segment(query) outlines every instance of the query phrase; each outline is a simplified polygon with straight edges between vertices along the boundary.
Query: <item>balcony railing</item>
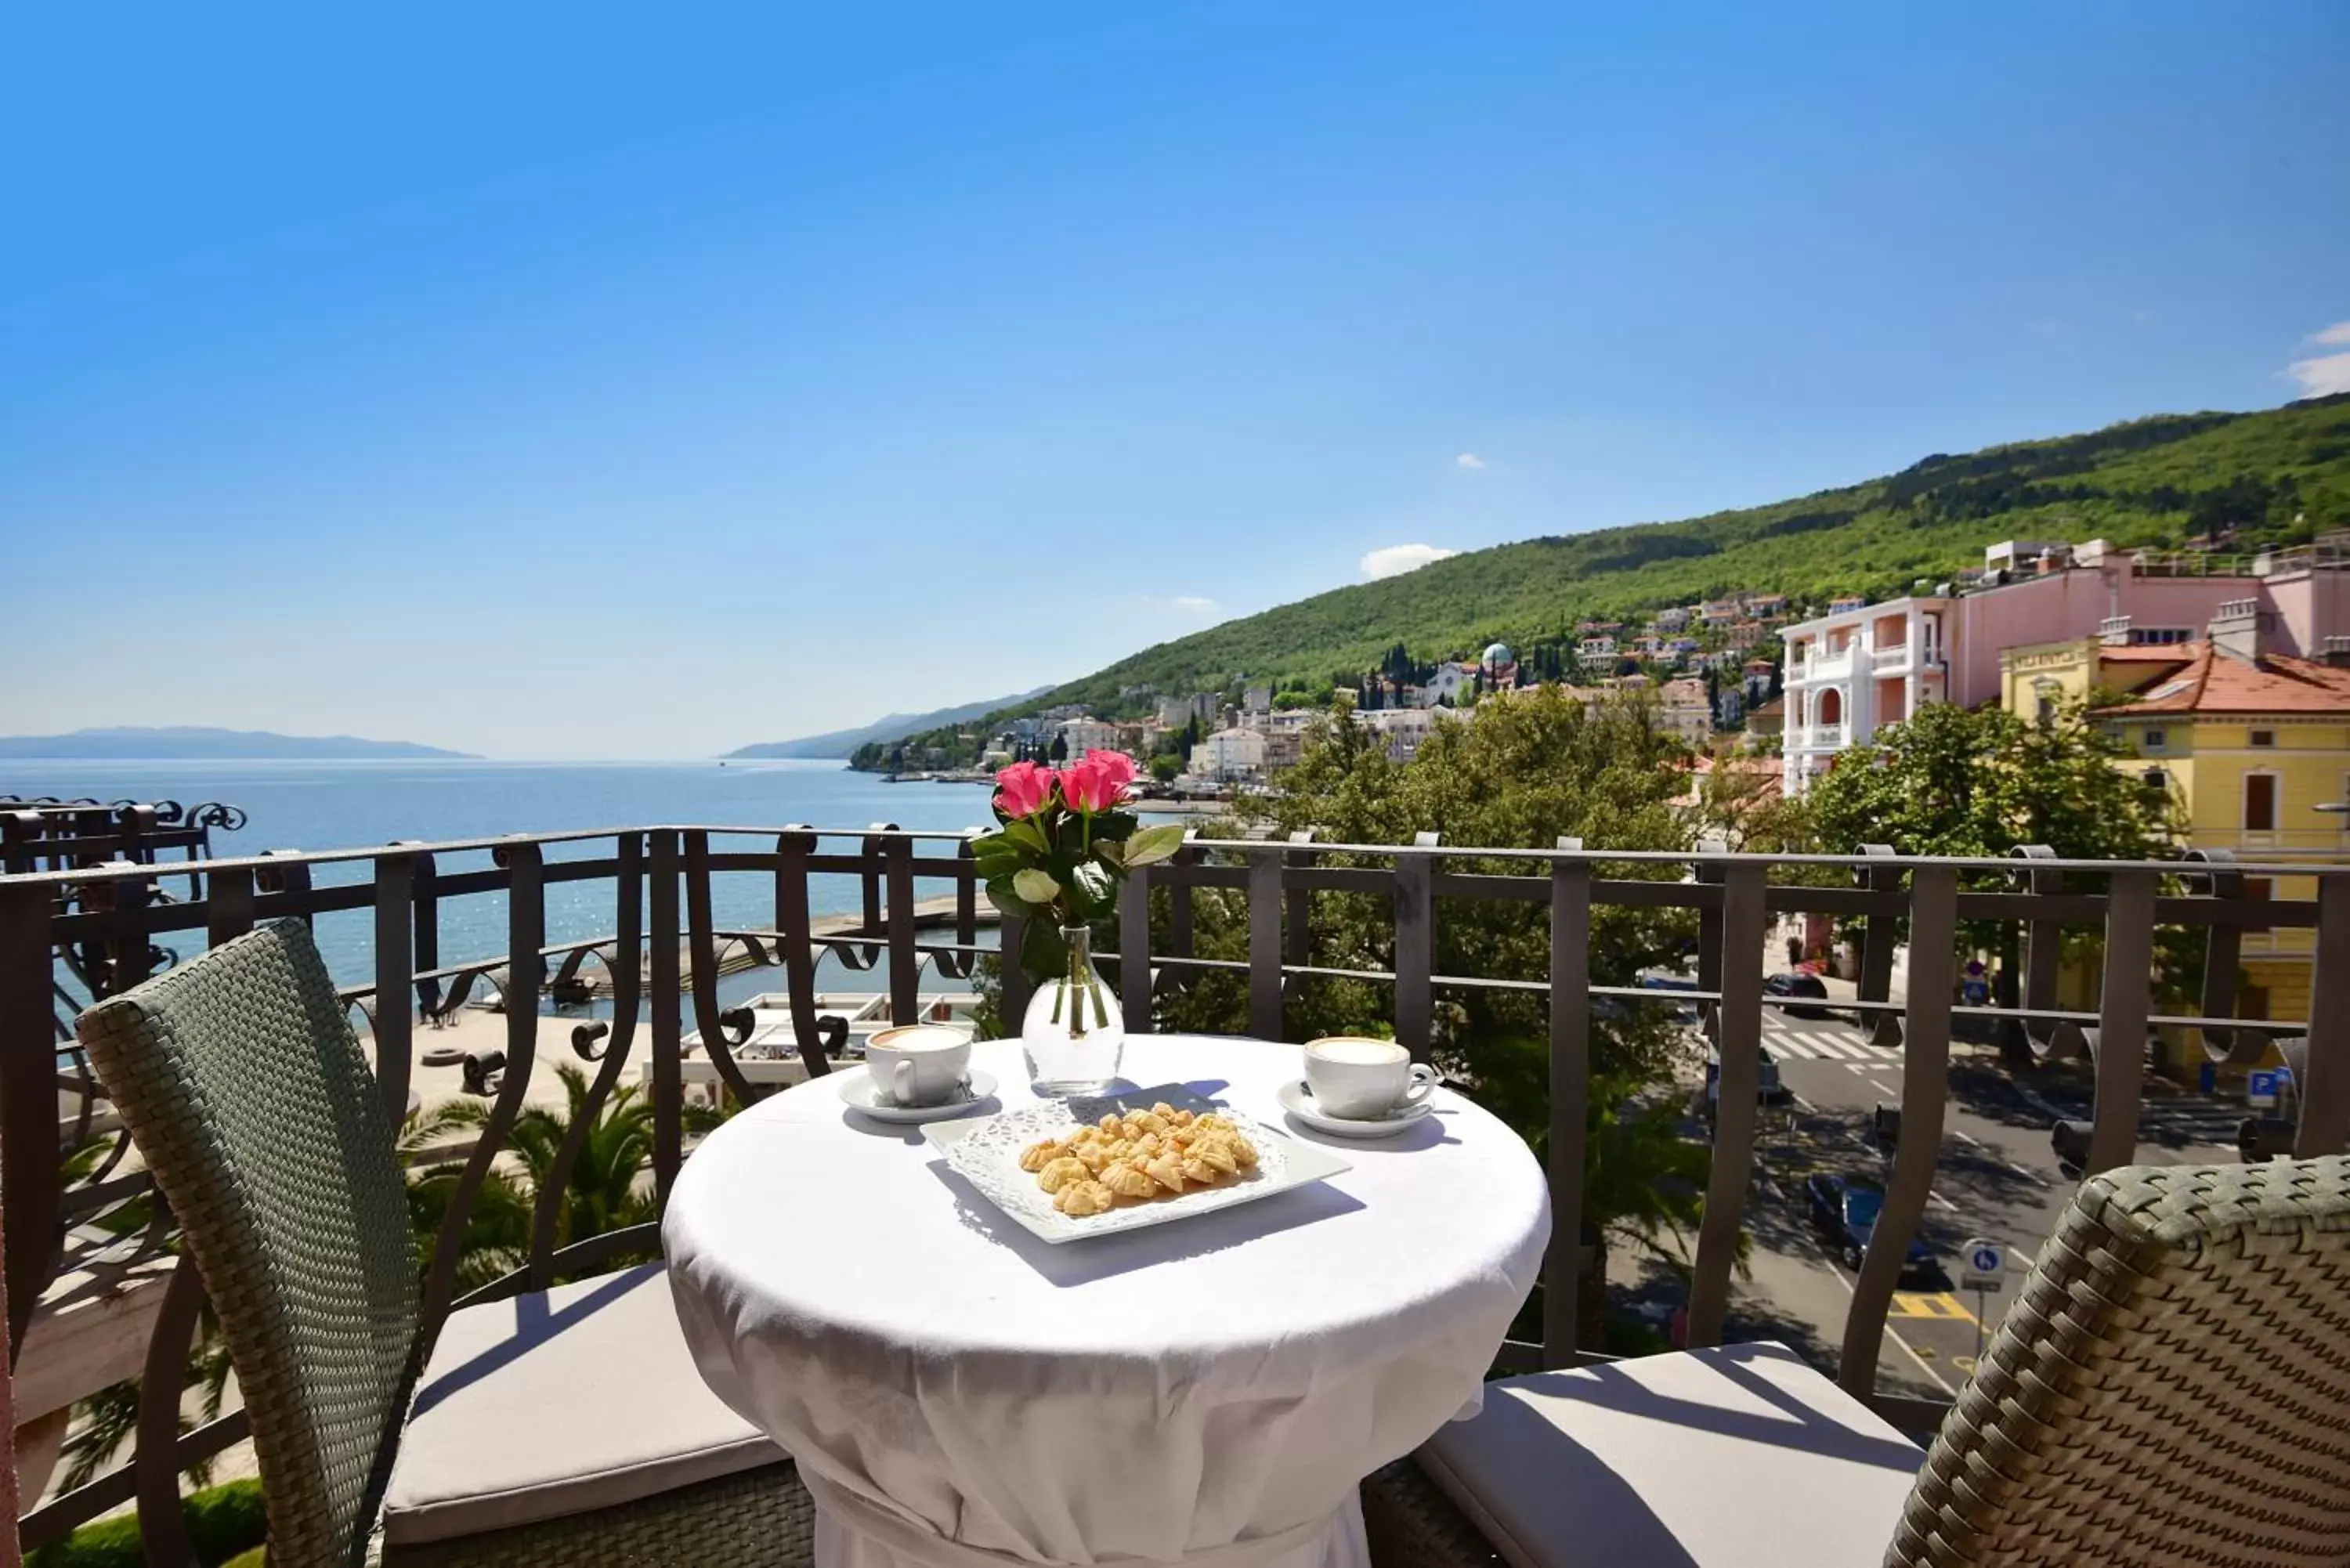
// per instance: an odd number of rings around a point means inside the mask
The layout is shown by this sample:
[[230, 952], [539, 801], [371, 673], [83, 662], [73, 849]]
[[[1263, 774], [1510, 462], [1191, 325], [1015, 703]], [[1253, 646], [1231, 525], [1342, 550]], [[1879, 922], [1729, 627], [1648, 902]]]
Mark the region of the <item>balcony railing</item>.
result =
[[[2252, 1063], [2282, 1036], [2300, 1036], [2296, 1155], [2337, 1152], [2350, 1137], [2350, 867], [2293, 867], [2318, 889], [2310, 899], [2252, 898], [2225, 857], [2197, 863], [2067, 862], [2028, 849], [2009, 859], [1747, 856], [1716, 852], [1326, 844], [1194, 840], [1124, 885], [1107, 963], [1136, 1032], [1153, 1029], [1153, 1006], [1229, 995], [1231, 1029], [1278, 1040], [1301, 990], [1335, 980], [1384, 990], [1396, 1037], [1420, 1057], [1457, 1058], [1441, 1002], [1484, 989], [1539, 998], [1548, 1036], [1547, 1150], [1555, 1216], [1538, 1335], [1503, 1347], [1510, 1367], [1572, 1366], [1596, 1354], [1577, 1340], [1575, 1314], [1595, 1015], [1660, 994], [1599, 970], [1594, 929], [1632, 917], [1687, 921], [1697, 989], [1670, 996], [1700, 1008], [1720, 1063], [1720, 1109], [1685, 1305], [1688, 1344], [1720, 1342], [1755, 1158], [1764, 1010], [1804, 1003], [1763, 992], [1766, 921], [1773, 916], [1814, 912], [1860, 925], [1857, 1012], [1900, 1048], [1900, 1116], [1877, 1238], [1858, 1273], [1841, 1337], [1840, 1382], [1904, 1427], [1929, 1427], [1944, 1407], [1877, 1389], [1878, 1355], [1905, 1249], [1920, 1226], [1943, 1140], [1953, 1022], [1966, 1017], [2022, 1029], [2041, 1055], [2092, 1057], [2095, 1100], [2074, 1162], [2091, 1173], [2130, 1161], [2137, 1140], [2145, 1041], [2158, 1024], [2198, 1029], [2214, 1057]], [[485, 977], [504, 992], [506, 1062], [492, 1114], [440, 1232], [427, 1273], [428, 1323], [463, 1303], [514, 1293], [659, 1245], [651, 1224], [556, 1246], [554, 1173], [524, 1266], [465, 1297], [455, 1290], [457, 1252], [473, 1199], [538, 1068], [539, 1004], [554, 976], [600, 967], [614, 1002], [609, 1027], [577, 1030], [573, 1047], [594, 1073], [589, 1110], [605, 1104], [636, 1056], [655, 1124], [650, 1182], [664, 1199], [687, 1154], [682, 1076], [688, 1008], [718, 1078], [743, 1103], [762, 1097], [735, 1058], [749, 1022], [719, 1005], [720, 968], [746, 961], [785, 970], [795, 1046], [810, 1075], [828, 1071], [845, 1032], [815, 1007], [817, 962], [827, 955], [864, 971], [885, 961], [891, 1017], [916, 1017], [924, 963], [966, 978], [983, 953], [969, 841], [954, 834], [684, 826], [159, 864], [78, 864], [0, 876], [0, 1157], [12, 1355], [56, 1277], [68, 1239], [140, 1199], [147, 1187], [122, 1149], [68, 1185], [59, 1170], [58, 1092], [87, 1083], [70, 1047], [60, 953], [85, 954], [94, 990], [119, 992], [154, 970], [165, 938], [222, 941], [263, 920], [359, 912], [372, 929], [371, 976], [345, 992], [370, 1026], [383, 1103], [405, 1115], [420, 1018], [443, 1014]], [[147, 1417], [130, 1462], [39, 1507], [23, 1521], [28, 1548], [136, 1498], [174, 1498], [181, 1471], [245, 1436], [237, 1414], [176, 1436], [181, 1379], [202, 1296], [191, 1265], [179, 1262], [147, 1352]], [[2278, 929], [2315, 932], [2311, 1023], [2230, 1017], [2244, 936]], [[1440, 972], [1440, 928], [1479, 909], [1518, 909], [1535, 933], [1532, 973]], [[1960, 922], [1993, 922], [2021, 944], [2019, 1005], [1956, 1005]], [[2201, 930], [2207, 950], [2198, 1009], [2165, 1015], [2151, 996], [2158, 928]], [[441, 960], [444, 919], [458, 899], [503, 901], [504, 951], [452, 964]], [[2095, 1012], [2059, 1006], [2060, 939], [2100, 931], [2104, 987]], [[1332, 964], [1316, 934], [1337, 904], [1375, 913], [1370, 961]], [[590, 937], [548, 941], [548, 893], [603, 898], [610, 925]], [[765, 919], [753, 929], [721, 926], [712, 890], [721, 878], [756, 878]], [[862, 910], [848, 930], [827, 935], [811, 915], [811, 887], [846, 877]], [[951, 927], [926, 940], [916, 902], [925, 888], [952, 896]], [[1002, 976], [1001, 1016], [1019, 1017], [1029, 988], [1015, 965]], [[1889, 1001], [1897, 941], [1909, 947], [1906, 1000]], [[149, 1531], [176, 1530], [176, 1509], [144, 1512]], [[1209, 913], [1231, 942], [1203, 952]]]

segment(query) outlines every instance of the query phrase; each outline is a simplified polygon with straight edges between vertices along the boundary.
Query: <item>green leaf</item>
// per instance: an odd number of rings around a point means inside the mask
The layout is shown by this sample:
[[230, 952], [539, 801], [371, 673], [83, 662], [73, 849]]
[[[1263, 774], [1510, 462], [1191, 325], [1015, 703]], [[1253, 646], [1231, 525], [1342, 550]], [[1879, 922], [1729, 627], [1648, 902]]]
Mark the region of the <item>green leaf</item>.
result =
[[1087, 911], [1105, 911], [1110, 908], [1114, 899], [1117, 882], [1115, 875], [1099, 862], [1088, 861], [1075, 867], [1073, 886]]
[[1004, 836], [1021, 847], [1040, 854], [1050, 854], [1053, 848], [1052, 841], [1033, 818], [1020, 818], [1006, 824]]
[[1180, 825], [1164, 825], [1142, 829], [1123, 846], [1124, 862], [1128, 868], [1157, 863], [1168, 859], [1180, 848], [1186, 830]]
[[1020, 953], [1020, 961], [1024, 971], [1032, 981], [1040, 984], [1055, 980], [1066, 972], [1067, 952], [1057, 928], [1049, 919], [1032, 919], [1026, 921]]
[[1124, 846], [1119, 840], [1097, 838], [1093, 846], [1095, 855], [1103, 862], [1114, 868], [1121, 868], [1126, 865]]
[[989, 880], [985, 888], [989, 901], [1000, 913], [1010, 918], [1029, 919], [1034, 912], [1028, 904], [1018, 897], [1010, 876]]
[[1013, 878], [1014, 889], [1021, 898], [1033, 905], [1042, 906], [1049, 903], [1062, 892], [1062, 886], [1047, 872], [1032, 867], [1019, 871]]

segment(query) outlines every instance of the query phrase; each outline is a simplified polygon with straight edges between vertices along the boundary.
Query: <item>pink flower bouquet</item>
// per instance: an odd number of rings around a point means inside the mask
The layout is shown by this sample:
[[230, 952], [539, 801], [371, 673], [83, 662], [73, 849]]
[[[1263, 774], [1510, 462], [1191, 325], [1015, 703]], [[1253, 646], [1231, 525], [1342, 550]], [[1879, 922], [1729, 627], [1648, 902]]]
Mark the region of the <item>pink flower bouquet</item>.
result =
[[1170, 858], [1183, 842], [1179, 825], [1143, 828], [1127, 805], [1138, 771], [1135, 761], [1122, 753], [1095, 750], [1058, 770], [1024, 761], [998, 772], [993, 805], [1002, 829], [975, 840], [973, 850], [979, 876], [997, 909], [1027, 922], [1020, 960], [1030, 976], [1041, 983], [1066, 973], [1068, 957], [1063, 931], [1088, 926], [1115, 910], [1118, 886], [1130, 869]]

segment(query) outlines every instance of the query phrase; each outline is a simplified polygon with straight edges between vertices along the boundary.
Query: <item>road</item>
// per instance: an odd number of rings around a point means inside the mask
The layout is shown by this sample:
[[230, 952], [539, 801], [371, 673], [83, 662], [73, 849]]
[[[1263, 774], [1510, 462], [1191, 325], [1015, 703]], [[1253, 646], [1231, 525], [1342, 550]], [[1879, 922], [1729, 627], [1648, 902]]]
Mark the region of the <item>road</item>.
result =
[[[1980, 1311], [1986, 1340], [2076, 1185], [2064, 1175], [2049, 1145], [2050, 1110], [2085, 1119], [2086, 1096], [2043, 1083], [2022, 1091], [1981, 1047], [1955, 1046], [1942, 1144], [1922, 1232], [1946, 1265], [1896, 1296], [1878, 1369], [1881, 1388], [1942, 1397], [1953, 1396], [1975, 1363]], [[1763, 1041], [1794, 1097], [1792, 1116], [1766, 1116], [1757, 1141], [1758, 1179], [1746, 1220], [1752, 1244], [1750, 1278], [1734, 1286], [1730, 1336], [1783, 1339], [1826, 1369], [1835, 1365], [1854, 1273], [1810, 1219], [1805, 1183], [1816, 1172], [1882, 1180], [1887, 1165], [1869, 1137], [1873, 1107], [1900, 1103], [1900, 1051], [1875, 1044], [1850, 1021], [1773, 1017], [1764, 1020]], [[2137, 1159], [2148, 1164], [2233, 1162], [2240, 1108], [2193, 1096], [2156, 1096], [2150, 1086]], [[2007, 1256], [2007, 1289], [1981, 1295], [1955, 1291], [1960, 1244], [1977, 1236], [2002, 1242]], [[1629, 1293], [1656, 1300], [1665, 1284], [1653, 1269]]]

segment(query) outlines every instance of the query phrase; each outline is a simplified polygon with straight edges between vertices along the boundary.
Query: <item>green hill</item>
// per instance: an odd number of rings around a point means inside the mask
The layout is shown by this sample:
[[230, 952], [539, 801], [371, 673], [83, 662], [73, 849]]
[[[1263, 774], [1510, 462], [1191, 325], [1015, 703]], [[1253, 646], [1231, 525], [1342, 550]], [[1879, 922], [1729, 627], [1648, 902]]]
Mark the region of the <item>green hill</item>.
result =
[[2350, 526], [2350, 394], [2263, 411], [2155, 416], [2083, 434], [1928, 457], [1898, 473], [1775, 504], [1690, 519], [1541, 537], [1450, 557], [1399, 576], [1344, 587], [1150, 648], [1010, 711], [1072, 701], [1116, 712], [1120, 691], [1146, 685], [1169, 693], [1227, 690], [1236, 680], [1315, 692], [1351, 682], [1399, 642], [1420, 663], [1470, 654], [1497, 638], [1524, 649], [1572, 638], [1578, 618], [1620, 617], [1744, 590], [1784, 593], [1800, 607], [1850, 592], [1878, 597], [1981, 563], [1983, 545], [2009, 538], [2078, 541], [2100, 536], [2126, 548], [2227, 535], [2230, 551], [2305, 540], [2321, 528]]

